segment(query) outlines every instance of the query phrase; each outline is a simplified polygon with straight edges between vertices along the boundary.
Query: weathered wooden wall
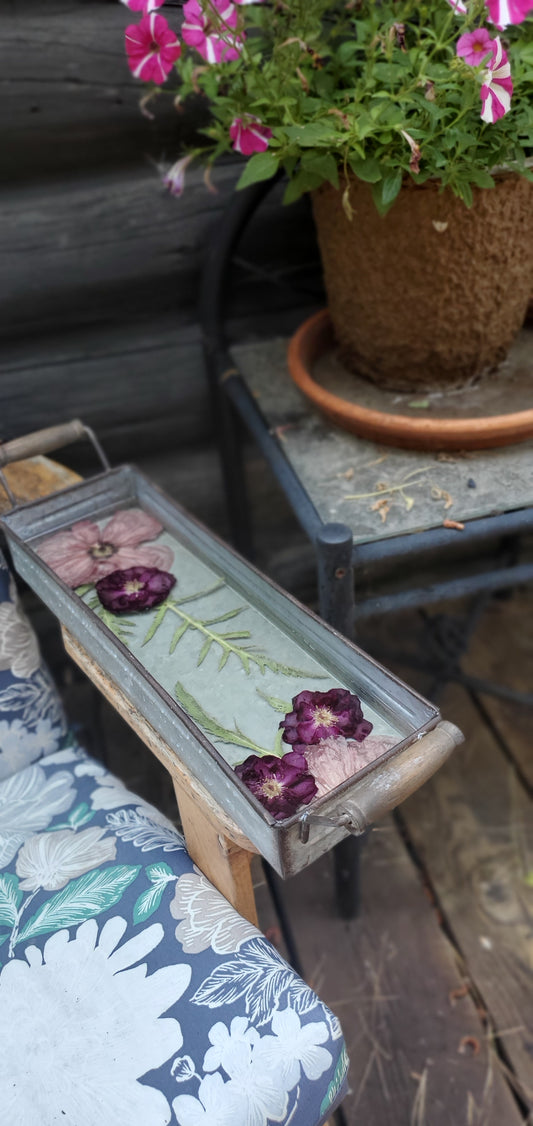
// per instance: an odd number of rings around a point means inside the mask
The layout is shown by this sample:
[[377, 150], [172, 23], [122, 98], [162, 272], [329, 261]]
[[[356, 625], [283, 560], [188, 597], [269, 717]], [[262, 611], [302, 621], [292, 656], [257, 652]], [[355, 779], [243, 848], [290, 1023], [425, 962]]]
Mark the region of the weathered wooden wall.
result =
[[[114, 0], [3, 0], [0, 18], [0, 437], [8, 438], [67, 417], [80, 416], [96, 429], [113, 461], [138, 460], [164, 484], [170, 482], [181, 500], [214, 526], [223, 529], [223, 500], [213, 443], [214, 433], [203, 369], [196, 307], [202, 260], [214, 225], [220, 220], [239, 173], [239, 161], [230, 158], [215, 171], [216, 195], [206, 191], [201, 167], [191, 171], [183, 198], [174, 199], [162, 188], [159, 168], [169, 166], [205, 119], [206, 107], [199, 101], [178, 114], [170, 97], [160, 99], [153, 122], [140, 114], [139, 99], [146, 89], [128, 73], [122, 35], [133, 14]], [[313, 304], [309, 268], [316, 274], [316, 245], [306, 206], [282, 209], [279, 191], [266, 200], [242, 244], [229, 311], [229, 329], [232, 339], [249, 339], [291, 330]], [[260, 483], [261, 520], [267, 540], [279, 524], [282, 500], [266, 485], [257, 464], [254, 474]], [[166, 3], [165, 13], [172, 25], [179, 26], [181, 4]], [[276, 285], [265, 280], [264, 271], [275, 272]]]

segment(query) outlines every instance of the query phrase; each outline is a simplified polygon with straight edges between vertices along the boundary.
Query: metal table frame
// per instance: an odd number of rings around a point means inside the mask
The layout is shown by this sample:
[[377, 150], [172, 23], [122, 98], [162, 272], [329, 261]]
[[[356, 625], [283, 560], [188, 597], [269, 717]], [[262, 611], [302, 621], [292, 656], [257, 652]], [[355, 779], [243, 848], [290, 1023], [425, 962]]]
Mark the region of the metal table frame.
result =
[[[383, 561], [392, 564], [408, 557], [436, 550], [443, 552], [457, 544], [456, 532], [441, 527], [355, 544], [349, 526], [339, 523], [324, 523], [270, 428], [230, 354], [224, 330], [224, 312], [231, 261], [246, 226], [275, 181], [270, 180], [235, 194], [210, 242], [202, 281], [200, 311], [206, 367], [214, 406], [231, 533], [234, 543], [245, 556], [253, 557], [250, 514], [243, 461], [243, 425], [253, 437], [280, 484], [298, 520], [316, 551], [320, 613], [326, 621], [348, 636], [353, 636], [355, 621], [367, 616], [427, 605], [447, 599], [477, 595], [481, 601], [490, 593], [533, 580], [533, 562], [516, 563], [516, 547], [519, 537], [533, 530], [533, 506], [467, 521], [460, 537], [463, 548], [489, 539], [504, 546], [483, 572], [451, 578], [375, 598], [355, 601], [357, 573], [361, 567]], [[533, 697], [467, 675], [458, 670], [448, 656], [448, 673], [479, 690], [493, 691], [504, 698], [532, 703]]]
[[[460, 631], [449, 627], [441, 618], [429, 618], [422, 609], [435, 661], [434, 690], [448, 680], [458, 681], [473, 693], [484, 692], [529, 705], [533, 704], [533, 695], [465, 674], [460, 663], [478, 619], [492, 593], [533, 580], [533, 563], [517, 563], [517, 549], [520, 537], [533, 530], [533, 506], [467, 521], [460, 537], [463, 547], [490, 539], [500, 547], [480, 574], [459, 576], [376, 598], [355, 601], [358, 568], [383, 561], [392, 564], [413, 555], [456, 547], [456, 532], [440, 527], [354, 545], [351, 528], [342, 523], [324, 523], [253, 397], [229, 350], [224, 325], [230, 266], [238, 244], [252, 216], [279, 177], [235, 194], [218, 226], [210, 238], [201, 287], [200, 312], [205, 362], [214, 411], [232, 540], [243, 555], [253, 559], [250, 507], [247, 494], [244, 458], [244, 436], [249, 431], [275, 475], [316, 554], [320, 616], [340, 632], [353, 637], [356, 618], [426, 606], [447, 599], [475, 595]], [[341, 917], [354, 918], [358, 909], [361, 838], [348, 837], [333, 849], [337, 904]], [[297, 959], [293, 936], [287, 938]], [[393, 660], [396, 655], [388, 651], [386, 660]]]

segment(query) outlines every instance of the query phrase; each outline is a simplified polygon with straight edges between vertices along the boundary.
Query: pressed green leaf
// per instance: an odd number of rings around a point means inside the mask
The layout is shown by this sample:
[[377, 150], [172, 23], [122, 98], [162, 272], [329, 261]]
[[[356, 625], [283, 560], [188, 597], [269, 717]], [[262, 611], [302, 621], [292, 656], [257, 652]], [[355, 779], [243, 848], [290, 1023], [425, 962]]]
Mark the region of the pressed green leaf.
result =
[[19, 887], [19, 881], [16, 875], [8, 873], [2, 873], [0, 876], [0, 925], [6, 925], [12, 927], [16, 922], [18, 913], [18, 909], [23, 898], [23, 894]]
[[76, 925], [113, 906], [120, 900], [124, 892], [137, 876], [141, 866], [118, 865], [105, 869], [88, 872], [77, 879], [71, 881], [59, 892], [39, 908], [37, 912], [29, 919], [17, 938], [17, 943], [22, 942], [41, 934]]
[[236, 727], [232, 730], [226, 728], [214, 717], [205, 712], [201, 704], [178, 682], [175, 687], [175, 694], [179, 702], [192, 719], [208, 734], [219, 739], [223, 742], [245, 747], [260, 754], [268, 753], [266, 749], [259, 746]]
[[197, 667], [200, 667], [207, 656], [210, 650], [213, 643], [213, 638], [206, 638], [203, 644], [198, 657], [197, 663]]
[[143, 646], [149, 642], [152, 639], [163, 620], [166, 614], [168, 606], [168, 602], [164, 602], [158, 609], [142, 643]]
[[266, 694], [261, 689], [257, 688], [256, 693], [271, 706], [277, 712], [284, 715], [288, 714], [292, 708], [292, 704], [277, 697]]
[[238, 607], [210, 619], [203, 619], [203, 626], [209, 626], [223, 622], [234, 618], [243, 612], [247, 607]]
[[169, 649], [169, 653], [172, 654], [175, 650], [179, 642], [186, 632], [189, 627], [189, 623], [185, 621], [177, 628], [173, 635], [170, 645]]
[[268, 152], [256, 153], [250, 157], [236, 185], [237, 189], [242, 189], [257, 182], [270, 179], [276, 174], [279, 164], [279, 158], [272, 153]]

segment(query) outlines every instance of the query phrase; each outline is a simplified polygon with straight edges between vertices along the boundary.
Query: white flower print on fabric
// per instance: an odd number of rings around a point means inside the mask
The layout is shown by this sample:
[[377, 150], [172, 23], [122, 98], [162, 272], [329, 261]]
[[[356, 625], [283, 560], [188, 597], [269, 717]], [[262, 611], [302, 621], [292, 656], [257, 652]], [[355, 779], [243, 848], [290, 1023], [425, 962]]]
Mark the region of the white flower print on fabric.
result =
[[70, 774], [66, 772], [56, 772], [48, 780], [41, 766], [33, 765], [11, 776], [0, 783], [0, 868], [7, 866], [29, 834], [41, 831], [48, 827], [56, 815], [69, 809], [75, 800], [76, 794]]
[[74, 772], [77, 777], [82, 777], [86, 776], [98, 778], [106, 773], [106, 769], [102, 764], [95, 760], [90, 758], [85, 758], [74, 768]]
[[[131, 809], [122, 809], [107, 815], [106, 822], [116, 835], [124, 840], [132, 843], [144, 853], [160, 847], [164, 852], [184, 851], [185, 847], [183, 839], [170, 821], [156, 809], [148, 804]], [[129, 796], [135, 800], [140, 800], [134, 795]]]
[[222, 1030], [218, 1026], [216, 1036], [218, 1041], [212, 1059], [218, 1049], [223, 1059], [223, 1069], [230, 1078], [229, 1091], [233, 1091], [245, 1109], [238, 1121], [247, 1126], [267, 1126], [268, 1121], [280, 1122], [286, 1117], [288, 1102], [288, 1085], [280, 1074], [279, 1066], [268, 1059], [259, 1056], [257, 1051], [262, 1038], [256, 1030], [251, 1030], [253, 1035], [247, 1037], [242, 1025], [235, 1026], [233, 1021], [223, 1043]]
[[90, 799], [91, 807], [96, 810], [114, 809], [129, 802], [138, 801], [138, 797], [134, 795], [116, 778], [109, 774], [105, 773], [99, 780], [99, 784], [97, 788], [91, 792]]
[[42, 953], [35, 945], [26, 947], [25, 958], [7, 962], [0, 976], [1, 1013], [6, 1028], [17, 1028], [17, 1037], [3, 1037], [0, 1058], [1, 1126], [54, 1126], [61, 1122], [78, 1126], [118, 1123], [133, 1126], [167, 1126], [172, 1115], [166, 1097], [148, 1083], [138, 1082], [146, 1073], [163, 1065], [183, 1044], [179, 1021], [161, 1016], [181, 998], [190, 981], [191, 969], [186, 965], [171, 965], [147, 975], [146, 966], [136, 964], [162, 942], [163, 929], [158, 923], [148, 927], [120, 947], [127, 923], [118, 915], [105, 923], [99, 935], [96, 920], [85, 921], [70, 941], [68, 931], [58, 931], [47, 940]]
[[19, 606], [17, 592], [12, 580], [9, 588], [12, 601], [0, 603], [0, 670], [10, 669], [13, 675], [19, 678], [28, 678], [37, 670], [40, 664], [40, 654], [37, 641], [33, 630]]
[[66, 721], [62, 707], [53, 682], [47, 670], [41, 668], [29, 679], [18, 681], [14, 681], [0, 692], [0, 713], [8, 713], [10, 720], [14, 713], [20, 713], [16, 716], [29, 730], [33, 730], [40, 721], [48, 720], [52, 726], [60, 729], [63, 734], [66, 730]]
[[203, 1070], [209, 1072], [217, 1070], [221, 1067], [225, 1070], [227, 1074], [231, 1074], [232, 1061], [235, 1051], [239, 1052], [242, 1044], [246, 1045], [246, 1050], [260, 1042], [260, 1036], [256, 1029], [250, 1027], [247, 1018], [237, 1016], [232, 1019], [229, 1031], [225, 1023], [219, 1022], [212, 1026], [209, 1032], [208, 1037], [212, 1047], [206, 1052], [203, 1063]]
[[274, 1035], [264, 1035], [254, 1051], [254, 1060], [274, 1075], [278, 1076], [289, 1091], [300, 1081], [302, 1071], [308, 1080], [316, 1080], [331, 1067], [333, 1061], [331, 1053], [321, 1045], [329, 1039], [329, 1031], [325, 1021], [309, 1023], [302, 1025], [298, 1014], [289, 1008], [274, 1013], [271, 1025]]
[[49, 720], [39, 721], [34, 731], [30, 731], [21, 720], [17, 719], [10, 722], [0, 720], [0, 779], [5, 778], [29, 765], [44, 755], [56, 750], [59, 745], [63, 733], [61, 729], [52, 727]]
[[177, 882], [174, 896], [170, 906], [171, 915], [180, 922], [175, 933], [185, 952], [192, 954], [199, 953], [211, 947], [216, 954], [227, 954], [239, 949], [243, 943], [259, 935], [257, 928], [239, 916], [235, 910], [219, 892], [212, 886], [202, 874], [192, 871], [181, 876]]
[[[76, 746], [71, 746], [62, 750], [47, 756], [46, 761], [41, 764], [45, 767], [53, 765], [58, 765], [69, 764], [73, 762], [78, 761], [85, 756], [85, 752], [80, 748]], [[77, 774], [77, 768], [75, 768], [74, 773]]]
[[181, 1095], [173, 1100], [172, 1106], [179, 1126], [249, 1126], [245, 1115], [245, 1103], [233, 1084], [224, 1082], [219, 1073], [204, 1077], [200, 1084], [198, 1098], [188, 1095]]
[[36, 834], [28, 838], [20, 850], [16, 863], [16, 871], [20, 879], [20, 889], [27, 891], [33, 891], [39, 888], [51, 891], [58, 890], [66, 885], [68, 881], [88, 871], [116, 858], [116, 841], [111, 837], [104, 837], [106, 828], [92, 827], [78, 832], [69, 829], [46, 833]]

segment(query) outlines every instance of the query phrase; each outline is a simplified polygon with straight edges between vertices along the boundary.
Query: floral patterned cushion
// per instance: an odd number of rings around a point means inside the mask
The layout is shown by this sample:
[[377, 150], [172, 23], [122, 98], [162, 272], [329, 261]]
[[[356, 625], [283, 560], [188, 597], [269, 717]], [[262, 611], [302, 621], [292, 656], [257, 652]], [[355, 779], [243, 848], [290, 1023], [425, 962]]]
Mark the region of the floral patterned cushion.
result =
[[240, 917], [194, 866], [181, 838], [170, 823], [77, 747], [70, 746], [22, 769], [0, 783], [0, 1059], [1, 1121], [20, 1126], [50, 1126], [64, 1121], [69, 1126], [167, 1126], [270, 1126], [275, 1123], [314, 1126], [324, 1122], [344, 1092], [347, 1061], [339, 1022], [256, 929]]
[[61, 703], [49, 674], [42, 662], [36, 637], [32, 628], [22, 612], [14, 581], [0, 551], [0, 779], [6, 778], [38, 759], [59, 749], [66, 732], [66, 723]]

